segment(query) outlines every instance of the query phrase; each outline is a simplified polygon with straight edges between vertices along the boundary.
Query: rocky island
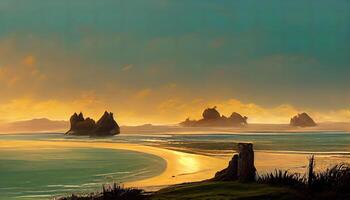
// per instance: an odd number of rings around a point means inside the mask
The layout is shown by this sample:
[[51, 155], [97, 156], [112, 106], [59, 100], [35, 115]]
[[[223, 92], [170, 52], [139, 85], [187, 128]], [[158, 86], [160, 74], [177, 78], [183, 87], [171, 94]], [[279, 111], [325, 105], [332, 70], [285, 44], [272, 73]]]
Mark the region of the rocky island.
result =
[[313, 119], [306, 113], [305, 112], [300, 114], [299, 114], [295, 116], [292, 118], [291, 118], [290, 122], [290, 126], [299, 127], [312, 127], [317, 126], [317, 125]]
[[116, 121], [114, 120], [113, 113], [109, 112], [106, 111], [100, 119], [96, 122], [93, 119], [89, 118], [84, 118], [84, 117], [83, 113], [78, 113], [80, 114], [75, 113], [71, 116], [70, 121], [70, 130], [65, 134], [68, 135], [91, 136], [110, 136], [120, 134], [120, 128]]
[[227, 116], [222, 115], [217, 111], [216, 107], [212, 107], [214, 108], [208, 108], [204, 110], [203, 115], [202, 113], [203, 118], [199, 120], [191, 120], [188, 118], [183, 122], [180, 123], [181, 126], [188, 127], [211, 127], [209, 126], [215, 127], [242, 126], [246, 125], [247, 123], [247, 119], [249, 119], [245, 116], [240, 115], [239, 113], [233, 112], [230, 117], [225, 117]]

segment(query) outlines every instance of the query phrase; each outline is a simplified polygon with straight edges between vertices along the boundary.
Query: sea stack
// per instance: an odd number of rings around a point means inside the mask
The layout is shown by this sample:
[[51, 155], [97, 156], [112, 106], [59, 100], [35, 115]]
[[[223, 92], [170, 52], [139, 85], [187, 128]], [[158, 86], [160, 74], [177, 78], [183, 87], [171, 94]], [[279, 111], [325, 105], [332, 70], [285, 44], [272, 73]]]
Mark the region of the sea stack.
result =
[[238, 154], [235, 154], [232, 159], [229, 163], [229, 166], [221, 171], [217, 172], [212, 180], [215, 181], [234, 181], [238, 180], [241, 182], [247, 182], [254, 181], [255, 179], [256, 173], [256, 169], [254, 163], [254, 155], [253, 144], [249, 143], [239, 143], [238, 146]]
[[239, 143], [238, 146], [238, 162], [237, 172], [238, 180], [242, 182], [246, 182], [253, 181], [255, 180], [256, 170], [254, 163], [254, 157], [253, 144], [249, 143]]
[[84, 117], [83, 113], [78, 113], [80, 114], [75, 113], [71, 116], [70, 121], [70, 126], [71, 124], [70, 130], [65, 134], [67, 135], [71, 135], [92, 136], [109, 136], [116, 135], [120, 133], [120, 128], [116, 121], [114, 119], [113, 113], [109, 112], [106, 111], [100, 119], [96, 123], [93, 119], [89, 118], [84, 118]]
[[247, 124], [248, 117], [240, 115], [239, 113], [235, 112], [232, 113], [230, 117], [226, 117], [226, 116], [220, 114], [217, 109], [216, 106], [212, 108], [208, 108], [204, 110], [202, 116], [203, 118], [199, 120], [191, 120], [188, 118], [184, 121], [180, 123], [181, 126], [190, 127], [241, 127], [247, 125], [248, 123]]
[[297, 115], [292, 118], [291, 117], [290, 124], [291, 126], [298, 127], [312, 127], [317, 126], [317, 125], [313, 119], [306, 113], [304, 112], [305, 113], [301, 113]]

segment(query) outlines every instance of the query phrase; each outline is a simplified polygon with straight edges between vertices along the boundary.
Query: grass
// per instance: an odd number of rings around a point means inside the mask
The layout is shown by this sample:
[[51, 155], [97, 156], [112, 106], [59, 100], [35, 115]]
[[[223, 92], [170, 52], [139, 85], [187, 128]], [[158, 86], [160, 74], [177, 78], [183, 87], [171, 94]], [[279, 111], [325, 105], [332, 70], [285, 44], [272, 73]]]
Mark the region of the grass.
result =
[[277, 186], [286, 186], [294, 188], [304, 188], [305, 186], [305, 177], [297, 173], [290, 173], [287, 171], [279, 170], [275, 170], [275, 172], [262, 175], [258, 177], [257, 183], [264, 184], [272, 185]]
[[288, 188], [277, 187], [254, 183], [242, 184], [244, 183], [234, 182], [202, 182], [183, 184], [170, 187], [161, 190], [153, 194], [150, 198], [152, 200], [217, 200], [215, 199], [222, 200], [287, 200], [304, 199], [302, 195], [295, 190]]
[[306, 175], [302, 176], [299, 174], [294, 173], [290, 173], [287, 171], [277, 170], [273, 173], [265, 174], [258, 177], [257, 182], [259, 183], [273, 185], [287, 186], [295, 188], [301, 188], [309, 190], [310, 192], [331, 191], [335, 191], [345, 193], [350, 193], [350, 164], [345, 164], [335, 165], [332, 167], [320, 172], [314, 172], [315, 165], [315, 161], [314, 156], [309, 158], [309, 163], [307, 173]]
[[99, 193], [94, 193], [86, 195], [74, 195], [74, 194], [69, 197], [66, 197], [58, 198], [58, 200], [142, 200], [146, 198], [146, 195], [144, 195], [144, 191], [139, 189], [129, 188], [125, 188], [115, 183], [113, 185], [103, 186], [103, 191]]
[[331, 168], [330, 168], [323, 172], [317, 173], [315, 174], [313, 179], [311, 183], [311, 190], [318, 191], [328, 190], [332, 190], [343, 193], [346, 192], [350, 193], [349, 188], [350, 190], [350, 166], [348, 165], [343, 164], [339, 165], [336, 165]]
[[237, 182], [212, 182], [207, 181], [203, 182], [190, 183], [172, 186], [151, 194], [145, 193], [141, 190], [135, 189], [126, 189], [115, 184], [112, 186], [104, 187], [103, 192], [86, 195], [73, 195], [69, 197], [59, 198], [59, 200], [293, 200], [297, 199], [300, 200], [306, 199], [295, 190], [288, 188], [277, 187], [254, 183], [245, 184]]
[[350, 199], [350, 164], [345, 164], [335, 165], [332, 167], [320, 172], [315, 172], [315, 160], [313, 155], [309, 159], [309, 163], [306, 175], [302, 176], [300, 174], [290, 173], [288, 171], [276, 170], [275, 173], [266, 174], [258, 177], [257, 183], [272, 185], [285, 186], [303, 191], [304, 194], [309, 194], [312, 199], [324, 200], [333, 199], [333, 200], [337, 199], [346, 200]]

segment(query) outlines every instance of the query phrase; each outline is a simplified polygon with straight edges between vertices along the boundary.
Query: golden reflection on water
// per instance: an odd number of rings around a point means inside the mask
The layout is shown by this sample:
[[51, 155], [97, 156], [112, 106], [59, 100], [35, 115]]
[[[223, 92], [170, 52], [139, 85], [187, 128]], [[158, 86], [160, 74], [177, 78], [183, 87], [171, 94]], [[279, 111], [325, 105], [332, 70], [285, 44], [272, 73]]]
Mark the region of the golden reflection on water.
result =
[[194, 173], [200, 171], [201, 165], [200, 160], [199, 160], [192, 156], [189, 156], [185, 154], [178, 152], [177, 153], [178, 157], [177, 160], [178, 164], [182, 166], [184, 170], [184, 173]]

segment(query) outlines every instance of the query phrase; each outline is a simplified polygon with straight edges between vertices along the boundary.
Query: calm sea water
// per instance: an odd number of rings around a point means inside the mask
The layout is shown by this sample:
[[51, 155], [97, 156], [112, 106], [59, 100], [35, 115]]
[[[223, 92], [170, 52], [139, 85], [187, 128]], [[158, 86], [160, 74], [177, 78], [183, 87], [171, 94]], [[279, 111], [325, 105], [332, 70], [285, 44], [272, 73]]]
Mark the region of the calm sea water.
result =
[[[67, 195], [77, 192], [90, 192], [101, 189], [103, 183], [122, 182], [147, 178], [160, 174], [165, 168], [166, 164], [164, 160], [155, 156], [131, 151], [90, 148], [56, 148], [46, 147], [37, 149], [22, 149], [0, 148], [0, 199], [3, 200], [26, 199], [24, 200], [51, 199], [57, 195]], [[33, 139], [38, 137], [35, 135], [23, 136], [15, 136], [16, 139]], [[0, 136], [3, 141], [11, 138]], [[40, 136], [42, 140], [46, 136]]]
[[[26, 149], [0, 148], [0, 200], [25, 199], [49, 199], [54, 195], [68, 194], [78, 191], [88, 192], [101, 188], [102, 183], [121, 182], [142, 179], [160, 174], [165, 168], [166, 164], [164, 160], [155, 156], [146, 154], [129, 151], [89, 148], [64, 148]], [[213, 155], [228, 154], [232, 152], [238, 142], [253, 142], [256, 151], [285, 152], [300, 154], [308, 153], [340, 155], [350, 155], [350, 133], [342, 132], [324, 133], [316, 132], [314, 133], [258, 133], [224, 134], [219, 133], [207, 134], [181, 134], [143, 135], [135, 134], [121, 135], [109, 138], [65, 137], [61, 134], [24, 134], [0, 135], [0, 141], [62, 141], [135, 143], [146, 145], [160, 146], [198, 152], [209, 152]]]
[[58, 140], [61, 141], [81, 141], [112, 142], [133, 143], [149, 145], [154, 145], [177, 146], [182, 147], [190, 146], [194, 148], [217, 150], [231, 150], [235, 148], [235, 144], [239, 142], [250, 142], [254, 143], [254, 149], [262, 151], [294, 151], [297, 153], [307, 152], [332, 153], [350, 153], [350, 132], [312, 132], [310, 133], [252, 133], [230, 134], [219, 133], [205, 134], [161, 134], [147, 135], [133, 134], [121, 135], [109, 138], [100, 138], [78, 137], [71, 136], [69, 137], [65, 137], [61, 134], [26, 134], [0, 135], [0, 141], [13, 140], [29, 140], [52, 141]]

